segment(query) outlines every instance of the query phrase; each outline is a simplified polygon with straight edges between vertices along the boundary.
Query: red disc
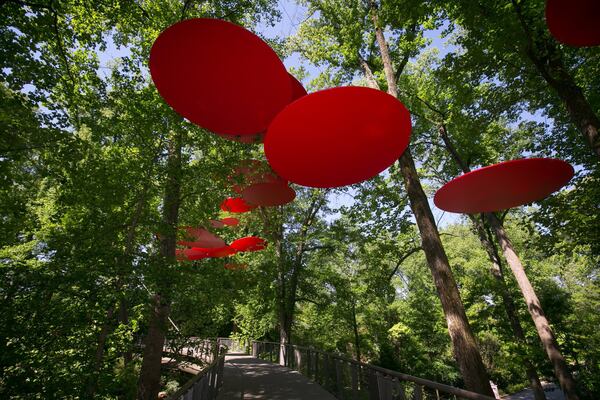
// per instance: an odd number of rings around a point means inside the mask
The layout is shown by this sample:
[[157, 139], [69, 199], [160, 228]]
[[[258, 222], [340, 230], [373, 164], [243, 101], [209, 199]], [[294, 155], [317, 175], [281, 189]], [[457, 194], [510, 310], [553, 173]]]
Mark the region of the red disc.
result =
[[261, 238], [253, 236], [249, 236], [247, 237], [241, 238], [234, 241], [229, 246], [241, 252], [248, 251], [255, 251], [262, 250], [266, 248], [267, 244], [265, 240]]
[[573, 177], [574, 171], [571, 165], [561, 160], [546, 158], [532, 158], [507, 161], [478, 169], [453, 179], [438, 190], [434, 197], [434, 203], [440, 209], [452, 212], [473, 214], [477, 213], [498, 211], [527, 204], [544, 198], [564, 186]]
[[220, 205], [221, 210], [230, 212], [235, 213], [242, 213], [247, 212], [253, 210], [256, 206], [248, 203], [242, 198], [228, 198], [222, 202], [221, 207]]
[[300, 81], [290, 74], [290, 77], [292, 85], [292, 101], [294, 101], [298, 99], [307, 95], [307, 92]]
[[269, 207], [283, 205], [293, 201], [296, 196], [296, 192], [285, 183], [277, 182], [267, 182], [265, 183], [259, 183], [253, 184], [245, 188], [242, 192], [242, 196], [248, 203], [260, 206]]
[[600, 45], [600, 0], [547, 0], [546, 5], [546, 22], [551, 33], [558, 41], [568, 45], [578, 47], [595, 46]]
[[186, 238], [191, 240], [182, 241], [178, 241], [177, 244], [184, 246], [193, 247], [199, 247], [216, 248], [224, 246], [225, 244], [224, 240], [208, 231], [206, 229], [195, 227], [186, 226], [180, 228], [186, 230]]
[[221, 221], [224, 225], [229, 226], [237, 226], [239, 223], [239, 219], [231, 217], [227, 218], [225, 218], [221, 219]]
[[209, 220], [210, 225], [214, 228], [221, 228], [225, 227], [225, 225], [222, 221], [218, 220]]
[[237, 250], [232, 247], [228, 246], [226, 246], [216, 249], [210, 249], [209, 254], [210, 258], [218, 258], [227, 257], [233, 255], [237, 253]]
[[236, 226], [239, 224], [239, 220], [236, 218], [231, 218], [224, 218], [220, 220], [209, 220], [211, 225], [212, 226], [216, 228], [222, 228], [226, 226], [233, 227], [231, 226]]
[[207, 251], [204, 251], [207, 249], [201, 249], [195, 248], [197, 249], [190, 249], [176, 250], [176, 253], [181, 252], [178, 254], [183, 254], [185, 260], [197, 260], [207, 258], [209, 258], [209, 255]]
[[408, 145], [411, 128], [410, 114], [401, 102], [384, 92], [364, 87], [341, 87], [316, 92], [296, 100], [275, 117], [267, 132], [264, 148], [267, 159], [275, 172], [282, 177], [297, 184], [313, 187], [336, 187], [357, 183], [373, 177], [388, 167], [400, 157]]
[[237, 253], [237, 250], [229, 246], [226, 245], [218, 248], [207, 248], [195, 247], [188, 249], [183, 250], [184, 254], [186, 255], [189, 260], [194, 260], [208, 258], [217, 258], [226, 257]]
[[285, 67], [274, 51], [260, 38], [244, 28], [222, 20], [198, 18], [181, 21], [171, 26], [161, 33], [152, 46], [149, 63], [152, 78], [160, 94], [173, 109], [192, 122], [216, 133], [238, 135], [253, 135], [265, 131], [271, 120], [291, 99], [291, 83]]

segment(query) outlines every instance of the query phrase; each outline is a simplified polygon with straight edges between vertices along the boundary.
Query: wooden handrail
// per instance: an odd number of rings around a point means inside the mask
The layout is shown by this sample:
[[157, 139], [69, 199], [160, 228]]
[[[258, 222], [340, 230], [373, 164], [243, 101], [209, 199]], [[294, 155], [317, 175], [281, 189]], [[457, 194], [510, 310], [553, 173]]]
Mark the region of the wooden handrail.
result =
[[[288, 344], [284, 344], [285, 348], [307, 352], [316, 353], [351, 364], [363, 369], [375, 371], [378, 373], [403, 381], [413, 382], [415, 384], [462, 398], [470, 400], [496, 400], [488, 396], [436, 382], [395, 371], [365, 363], [338, 354], [325, 352], [314, 348]], [[283, 345], [277, 342], [257, 341], [253, 341], [252, 343], [271, 345], [279, 347]]]

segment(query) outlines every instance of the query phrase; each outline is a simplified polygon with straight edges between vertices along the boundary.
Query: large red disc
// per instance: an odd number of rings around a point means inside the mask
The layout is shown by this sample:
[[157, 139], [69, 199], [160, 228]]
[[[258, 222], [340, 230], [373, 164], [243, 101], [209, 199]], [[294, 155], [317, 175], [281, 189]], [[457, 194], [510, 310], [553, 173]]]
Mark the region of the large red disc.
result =
[[221, 210], [230, 212], [235, 213], [242, 213], [250, 211], [256, 208], [256, 206], [248, 203], [242, 198], [227, 198], [222, 202], [220, 206]]
[[266, 156], [273, 170], [282, 177], [297, 184], [313, 187], [336, 187], [357, 183], [373, 177], [388, 167], [400, 157], [408, 145], [411, 128], [410, 114], [404, 105], [395, 98], [382, 91], [363, 87], [339, 87], [309, 94], [292, 103], [274, 118], [266, 134], [264, 147]]
[[600, 0], [547, 0], [546, 5], [546, 22], [551, 33], [558, 41], [568, 45], [578, 47], [595, 46], [600, 45]]
[[264, 131], [277, 113], [291, 101], [291, 85], [289, 76], [282, 62], [271, 48], [260, 38], [244, 28], [222, 20], [200, 18], [184, 20], [171, 26], [161, 33], [152, 46], [149, 63], [152, 78], [160, 94], [173, 109], [192, 122], [216, 133], [236, 135], [254, 135]]
[[294, 101], [308, 94], [306, 90], [300, 81], [290, 74], [290, 77], [292, 85], [292, 101]]
[[249, 236], [247, 237], [241, 238], [234, 241], [229, 245], [236, 250], [241, 252], [250, 251], [255, 251], [262, 250], [266, 248], [267, 244], [265, 240], [261, 238], [253, 236]]
[[241, 194], [243, 199], [247, 202], [259, 206], [272, 207], [286, 204], [294, 200], [296, 196], [296, 192], [285, 183], [279, 182], [264, 182], [250, 185], [243, 190]]
[[573, 177], [574, 171], [571, 165], [561, 160], [546, 158], [532, 158], [507, 161], [478, 169], [458, 177], [449, 182], [437, 191], [434, 197], [434, 202], [437, 207], [446, 211], [469, 214], [498, 211], [527, 204], [544, 198], [563, 187]]

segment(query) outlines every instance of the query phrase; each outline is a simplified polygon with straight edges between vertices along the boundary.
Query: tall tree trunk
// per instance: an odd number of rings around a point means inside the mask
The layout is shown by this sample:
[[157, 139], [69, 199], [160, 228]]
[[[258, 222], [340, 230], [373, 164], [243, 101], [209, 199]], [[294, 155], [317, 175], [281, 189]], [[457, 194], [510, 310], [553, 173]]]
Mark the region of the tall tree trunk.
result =
[[[525, 335], [520, 321], [516, 311], [516, 306], [513, 298], [508, 289], [504, 275], [500, 258], [496, 246], [493, 241], [488, 235], [483, 221], [478, 219], [475, 215], [468, 215], [485, 250], [492, 265], [491, 272], [497, 282], [506, 312], [514, 335], [518, 342], [525, 346], [527, 345]], [[445, 147], [464, 174], [470, 172], [470, 167], [462, 159], [449, 137], [446, 126], [442, 123], [438, 128], [441, 137]], [[524, 362], [527, 375], [536, 400], [545, 400], [546, 397], [538, 375], [533, 364], [527, 356]]]
[[115, 309], [112, 305], [107, 311], [106, 320], [103, 324], [100, 332], [98, 338], [94, 360], [93, 369], [87, 383], [85, 391], [85, 398], [90, 399], [94, 399], [97, 388], [98, 377], [101, 369], [104, 356], [104, 350], [107, 338], [111, 330], [112, 321]]
[[457, 286], [452, 274], [447, 256], [442, 245], [428, 201], [419, 181], [410, 151], [408, 148], [399, 161], [406, 188], [409, 196], [411, 208], [415, 217], [421, 236], [423, 249], [431, 271], [445, 315], [449, 332], [453, 345], [453, 350], [466, 386], [470, 390], [493, 397], [494, 396], [478, 347], [476, 340], [471, 330], [459, 293]]
[[[355, 347], [355, 359], [359, 362], [361, 362], [361, 355], [360, 338], [358, 330], [358, 326], [356, 316], [356, 301], [354, 298], [352, 301], [352, 325], [354, 337]], [[360, 367], [359, 370], [360, 372]]]
[[[128, 325], [129, 321], [128, 317], [129, 315], [128, 305], [125, 296], [122, 296], [119, 302], [119, 314], [118, 319], [120, 324]], [[122, 354], [125, 367], [131, 362], [133, 358], [131, 349], [129, 346]]]
[[493, 213], [486, 213], [486, 218], [495, 233], [504, 255], [513, 273], [520, 288], [544, 348], [553, 366], [555, 374], [568, 400], [578, 400], [575, 382], [569, 371], [565, 360], [559, 349], [558, 345], [549, 323], [544, 313], [538, 298], [526, 274], [519, 258], [501, 223]]
[[[168, 321], [170, 310], [169, 287], [162, 286], [162, 292], [157, 292], [152, 299], [152, 311], [150, 315], [149, 331], [145, 338], [142, 365], [138, 382], [137, 398], [141, 400], [156, 400], [160, 387], [161, 363], [162, 354], [168, 327]], [[176, 231], [179, 213], [181, 185], [180, 178], [182, 163], [181, 158], [182, 140], [181, 133], [177, 132], [169, 143], [169, 150], [167, 162], [167, 172], [163, 206], [163, 221], [166, 231], [160, 241], [160, 255], [164, 262], [171, 263], [175, 261], [176, 239]]]
[[598, 132], [600, 128], [600, 120], [581, 89], [576, 83], [570, 72], [564, 64], [563, 55], [553, 40], [543, 35], [533, 33], [531, 24], [524, 14], [519, 1], [511, 0], [522, 28], [526, 36], [527, 43], [525, 48], [525, 52], [540, 74], [548, 84], [555, 91], [566, 107], [570, 119], [576, 125], [595, 154], [600, 158], [600, 136]]
[[[544, 314], [536, 294], [527, 277], [523, 267], [501, 223], [493, 213], [486, 213], [485, 217], [494, 231], [497, 239], [501, 246], [506, 260], [514, 275], [520, 287], [542, 343], [553, 365], [555, 373], [569, 400], [578, 400], [575, 390], [575, 383], [568, 369], [565, 361], [559, 349], [549, 324]], [[526, 339], [520, 322], [517, 316], [515, 303], [506, 286], [499, 257], [494, 244], [488, 237], [482, 222], [475, 217], [470, 216], [477, 229], [479, 237], [493, 264], [493, 274], [499, 281], [504, 304], [515, 336], [521, 343]], [[463, 172], [470, 172], [469, 166], [463, 161], [450, 139], [445, 125], [440, 124], [439, 131], [445, 146]], [[531, 362], [526, 359], [526, 370], [537, 400], [545, 398], [541, 385]]]
[[[528, 346], [522, 326], [516, 310], [517, 310], [514, 300], [508, 289], [503, 270], [500, 258], [495, 245], [492, 240], [488, 237], [484, 224], [475, 215], [469, 215], [477, 232], [479, 239], [487, 253], [489, 259], [492, 264], [491, 273], [496, 280], [506, 313], [515, 339], [523, 346]], [[524, 358], [525, 369], [535, 400], [546, 400], [546, 396], [535, 368], [528, 356]]]
[[[467, 388], [472, 391], [493, 397], [494, 395], [478, 347], [467, 318], [456, 283], [453, 277], [447, 256], [444, 250], [427, 197], [422, 188], [409, 147], [408, 147], [399, 160], [400, 169], [402, 174], [412, 210], [418, 225], [422, 241], [422, 246], [434, 280], [446, 319], [455, 357]], [[377, 20], [377, 15], [373, 13], [376, 38], [382, 58], [386, 80], [388, 85], [388, 93], [394, 97], [398, 96], [395, 76], [389, 51], [385, 38]]]
[[287, 268], [288, 263], [282, 247], [283, 237], [283, 227], [281, 226], [278, 232], [273, 235], [274, 241], [276, 244], [276, 255], [279, 261], [278, 279], [279, 293], [279, 310], [280, 354], [279, 361], [280, 365], [285, 365], [286, 357], [285, 345], [291, 343], [292, 328], [297, 297], [297, 289], [303, 261], [308, 232], [324, 202], [325, 192], [313, 192], [313, 197], [300, 227], [298, 245], [297, 249], [292, 261], [291, 272]]

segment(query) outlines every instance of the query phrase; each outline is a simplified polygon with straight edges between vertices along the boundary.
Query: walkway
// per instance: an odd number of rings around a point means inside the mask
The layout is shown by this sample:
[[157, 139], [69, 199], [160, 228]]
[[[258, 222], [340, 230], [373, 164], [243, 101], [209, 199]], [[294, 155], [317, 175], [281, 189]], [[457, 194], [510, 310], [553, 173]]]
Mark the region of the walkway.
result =
[[287, 400], [335, 400], [335, 398], [325, 390], [299, 373], [288, 368], [284, 367], [243, 354], [228, 354], [226, 358], [223, 379], [223, 385], [216, 400], [235, 400], [258, 399]]
[[[542, 383], [546, 397], [546, 400], [566, 400], [566, 399], [562, 391], [556, 384], [550, 383]], [[502, 397], [502, 400], [534, 400], [534, 396], [533, 391], [529, 388], [528, 388], [516, 393]]]

